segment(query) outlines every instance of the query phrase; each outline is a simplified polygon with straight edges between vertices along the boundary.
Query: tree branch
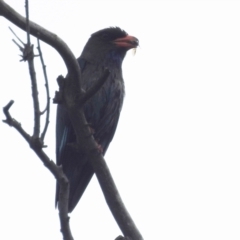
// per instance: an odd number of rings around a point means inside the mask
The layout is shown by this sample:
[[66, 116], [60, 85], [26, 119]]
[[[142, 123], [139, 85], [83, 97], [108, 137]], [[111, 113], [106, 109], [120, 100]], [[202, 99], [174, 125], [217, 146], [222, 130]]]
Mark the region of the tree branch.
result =
[[49, 87], [47, 74], [46, 69], [46, 64], [45, 66], [44, 61], [40, 45], [40, 41], [38, 38], [38, 45], [37, 49], [38, 49], [41, 62], [43, 70], [44, 77], [45, 81], [46, 95], [47, 101], [45, 110], [40, 114], [43, 114], [46, 110], [46, 114], [45, 125], [43, 131], [41, 135], [41, 139], [43, 143], [45, 136], [45, 135], [47, 131], [49, 123], [50, 107], [50, 98]]
[[[54, 34], [35, 23], [31, 21], [29, 21], [30, 32], [31, 34], [32, 35], [53, 47], [61, 56], [68, 70], [68, 73], [74, 78], [80, 80], [75, 83], [81, 94], [80, 75], [81, 77], [80, 68], [77, 61], [75, 57], [67, 45], [55, 34]], [[2, 0], [0, 0], [0, 16], [4, 17], [17, 26], [23, 30], [26, 31], [26, 19], [18, 13], [12, 8]]]
[[[26, 15], [27, 17], [26, 22], [27, 44], [25, 44], [17, 37], [23, 45], [22, 47], [15, 42], [18, 46], [22, 52], [22, 60], [28, 62], [30, 77], [31, 78], [32, 92], [34, 111], [34, 129], [32, 138], [24, 130], [21, 126], [21, 124], [12, 118], [9, 112], [9, 110], [13, 103], [11, 100], [3, 109], [6, 117], [5, 123], [7, 123], [12, 126], [23, 136], [30, 146], [38, 156], [42, 160], [45, 165], [53, 174], [57, 180], [59, 184], [60, 189], [59, 204], [59, 212], [61, 228], [62, 233], [65, 240], [73, 240], [71, 233], [69, 224], [68, 209], [69, 183], [61, 168], [57, 167], [47, 156], [42, 150], [43, 146], [43, 138], [39, 139], [40, 131], [40, 115], [41, 115], [39, 106], [38, 93], [37, 81], [36, 76], [34, 65], [34, 59], [33, 46], [30, 41], [29, 13], [28, 4], [28, 0], [26, 0]], [[42, 136], [44, 137], [47, 126], [45, 124], [45, 128]], [[49, 117], [49, 107], [48, 110], [47, 121]], [[49, 106], [49, 99], [47, 104]], [[15, 37], [17, 35], [14, 33]], [[49, 98], [49, 91], [48, 96]]]
[[[80, 81], [80, 69], [74, 56], [65, 43], [55, 35], [45, 29], [30, 21], [29, 23], [30, 29], [30, 33], [50, 45], [57, 50], [63, 59], [68, 69], [68, 77], [64, 79], [63, 90], [63, 103], [67, 110], [76, 134], [78, 147], [89, 154], [89, 158], [102, 189], [106, 200], [111, 211], [126, 239], [137, 240], [141, 240], [143, 239], [126, 209], [117, 190], [109, 170], [100, 152], [99, 152], [97, 144], [91, 134], [83, 112], [83, 106], [82, 102], [87, 101], [89, 97], [96, 93], [97, 89], [101, 86], [97, 87], [87, 94], [84, 101], [80, 99], [84, 99]], [[26, 26], [26, 20], [1, 0], [0, 1], [0, 14], [24, 30]], [[38, 148], [35, 152], [41, 158], [46, 156], [42, 149]], [[34, 149], [35, 144], [29, 144]], [[59, 182], [61, 179], [57, 178]], [[47, 164], [51, 164], [48, 161]]]
[[52, 160], [51, 161], [42, 149], [42, 143], [38, 137], [37, 139], [32, 137], [22, 128], [20, 123], [14, 119], [12, 117], [9, 111], [14, 102], [12, 99], [3, 109], [3, 111], [6, 117], [6, 120], [3, 120], [3, 122], [15, 128], [23, 137], [29, 144], [31, 148], [50, 171], [58, 181], [60, 189], [59, 202], [59, 213], [60, 217], [61, 229], [63, 236], [65, 240], [73, 240], [73, 238], [71, 234], [69, 223], [68, 211], [67, 211], [69, 191], [69, 183], [67, 178], [63, 172], [61, 167], [57, 166]]
[[24, 59], [28, 62], [30, 78], [31, 78], [32, 92], [33, 101], [34, 109], [34, 125], [33, 136], [34, 138], [38, 138], [40, 133], [40, 112], [38, 95], [38, 91], [36, 75], [34, 64], [34, 56], [33, 45], [31, 45], [30, 37], [29, 16], [28, 0], [25, 0], [26, 23], [27, 43], [28, 44], [24, 44], [25, 48], [24, 46], [23, 59]]
[[143, 240], [141, 235], [132, 219], [127, 210], [119, 194], [113, 179], [105, 161], [102, 155], [99, 151], [97, 144], [94, 139], [87, 126], [87, 123], [82, 110], [75, 102], [75, 105], [67, 106], [68, 113], [72, 124], [74, 128], [77, 138], [78, 147], [84, 151], [89, 154], [89, 159], [92, 166], [97, 177], [107, 203], [114, 217], [125, 237], [134, 240]]
[[10, 126], [15, 128], [23, 137], [28, 143], [30, 142], [30, 138], [31, 138], [29, 134], [27, 134], [21, 126], [21, 124], [19, 122], [12, 118], [9, 112], [9, 110], [13, 104], [14, 102], [12, 99], [4, 108], [3, 106], [3, 111], [6, 117], [6, 118], [7, 119], [2, 121]]

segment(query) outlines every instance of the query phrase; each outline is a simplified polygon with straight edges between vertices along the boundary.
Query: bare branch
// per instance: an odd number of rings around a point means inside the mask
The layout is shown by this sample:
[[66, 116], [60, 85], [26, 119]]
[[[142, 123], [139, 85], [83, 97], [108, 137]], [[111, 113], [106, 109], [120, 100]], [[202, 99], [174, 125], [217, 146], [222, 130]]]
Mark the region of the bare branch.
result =
[[[26, 44], [16, 35], [14, 31], [10, 28], [11, 31], [16, 37], [23, 45], [23, 47], [19, 44], [13, 39], [14, 42], [19, 48], [22, 53], [22, 60], [20, 61], [27, 61], [28, 63], [29, 70], [31, 81], [32, 88], [32, 92], [34, 111], [34, 125], [33, 136], [38, 139], [40, 132], [40, 113], [38, 95], [38, 90], [37, 85], [36, 74], [34, 64], [34, 59], [33, 46], [32, 44], [31, 46], [29, 30], [27, 33], [27, 44]], [[26, 15], [28, 16], [28, 9], [26, 9]], [[26, 8], [27, 8], [28, 5], [26, 0], [26, 2]], [[27, 31], [30, 27], [26, 27]], [[29, 23], [28, 19], [27, 18], [27, 23]]]
[[[38, 91], [36, 76], [34, 64], [33, 58], [30, 58], [28, 61], [29, 71], [31, 80], [32, 88], [32, 93], [34, 109], [34, 129], [33, 136], [36, 138], [38, 138], [40, 133], [40, 110], [39, 106]], [[31, 47], [32, 51], [33, 51], [32, 45]], [[29, 44], [28, 46], [30, 46]]]
[[29, 17], [28, 0], [25, 1], [26, 17], [26, 28], [27, 40], [27, 44], [25, 44], [25, 46], [24, 51], [25, 49], [27, 53], [26, 58], [28, 63], [30, 76], [31, 80], [32, 90], [33, 103], [34, 109], [34, 125], [33, 136], [34, 138], [38, 138], [40, 133], [40, 112], [38, 95], [38, 91], [36, 75], [34, 64], [34, 58], [33, 45], [31, 45], [30, 36]]
[[[68, 210], [67, 212], [69, 189], [69, 183], [61, 168], [56, 166], [47, 156], [42, 150], [43, 146], [43, 141], [39, 138], [40, 130], [40, 114], [38, 97], [38, 93], [36, 77], [33, 59], [34, 59], [33, 48], [30, 42], [30, 34], [28, 6], [28, 1], [26, 1], [26, 13], [27, 17], [26, 24], [27, 40], [27, 44], [24, 44], [21, 40], [20, 41], [25, 46], [23, 47], [17, 44], [20, 49], [23, 53], [22, 57], [24, 61], [28, 61], [30, 77], [31, 77], [32, 89], [32, 94], [34, 106], [34, 132], [32, 137], [23, 130], [20, 123], [14, 120], [10, 115], [9, 110], [13, 103], [13, 101], [11, 101], [4, 107], [4, 111], [6, 118], [5, 122], [12, 126], [23, 136], [30, 146], [38, 156], [42, 160], [44, 164], [53, 174], [57, 180], [59, 184], [61, 195], [59, 198], [59, 205], [62, 207], [59, 210], [61, 229], [63, 236], [65, 240], [73, 240], [70, 229], [69, 223]], [[0, 4], [3, 2], [1, 0]], [[49, 118], [49, 114], [47, 118]], [[48, 93], [49, 96], [49, 90]]]
[[25, 0], [25, 5], [26, 19], [26, 26], [27, 40], [28, 45], [30, 45], [30, 35], [29, 20], [29, 7], [28, 0]]
[[22, 128], [20, 123], [11, 117], [11, 115], [9, 111], [14, 102], [12, 99], [3, 109], [3, 111], [7, 119], [2, 121], [4, 122], [10, 126], [14, 127], [23, 137], [29, 144], [31, 148], [50, 171], [58, 181], [60, 189], [59, 202], [59, 212], [60, 218], [61, 230], [63, 234], [64, 240], [73, 240], [73, 238], [71, 234], [69, 223], [69, 219], [67, 209], [68, 204], [69, 188], [69, 183], [67, 178], [63, 172], [61, 167], [57, 166], [52, 160], [51, 161], [42, 149], [42, 143], [40, 139], [38, 138], [34, 138], [27, 134], [25, 130]]
[[44, 61], [40, 45], [40, 42], [37, 38], [38, 44], [37, 50], [38, 49], [41, 62], [43, 70], [45, 82], [46, 92], [47, 101], [45, 110], [40, 114], [43, 114], [46, 110], [46, 116], [44, 129], [41, 135], [41, 140], [44, 141], [44, 138], [48, 128], [49, 123], [50, 107], [50, 98], [49, 87], [47, 74], [46, 69], [46, 64], [45, 66]]
[[68, 203], [69, 191], [70, 185], [68, 180], [66, 177], [61, 179], [61, 182], [57, 182], [61, 184], [61, 189], [59, 189], [59, 199], [61, 199], [61, 203], [59, 200], [58, 206], [59, 212], [59, 216], [61, 227], [61, 231], [65, 240], [73, 240], [73, 239], [70, 228], [69, 221], [70, 219], [68, 215]]
[[22, 46], [18, 43], [16, 43], [18, 42], [14, 39], [11, 40], [19, 47], [19, 50], [24, 54], [20, 55], [23, 58], [19, 61], [28, 61], [29, 58], [33, 58], [34, 57], [33, 52], [31, 48], [32, 47], [28, 47], [31, 45], [26, 44], [21, 40], [13, 30], [9, 27], [10, 30], [14, 35], [17, 39], [23, 46]]
[[105, 161], [102, 155], [99, 151], [97, 144], [91, 134], [82, 110], [76, 103], [75, 105], [67, 108], [68, 112], [70, 118], [76, 134], [77, 138], [78, 147], [80, 148], [89, 154], [89, 159], [92, 166], [97, 177], [107, 203], [114, 217], [125, 237], [129, 237], [129, 239], [134, 240], [143, 240], [141, 235], [132, 219], [127, 210], [119, 194], [113, 179]]
[[[81, 87], [80, 78], [81, 74], [80, 72], [80, 68], [76, 59], [74, 55], [66, 44], [66, 43], [61, 40], [57, 35], [50, 32], [42, 27], [31, 21], [29, 21], [30, 33], [34, 36], [53, 47], [60, 54], [63, 59], [66, 66], [68, 70], [68, 73], [74, 78], [72, 79], [76, 79], [79, 81], [75, 81], [75, 87], [79, 90], [79, 94], [81, 94]], [[0, 0], [0, 16], [3, 16], [11, 22], [20, 28], [25, 31], [26, 29], [26, 19], [18, 13], [2, 0]]]
[[9, 110], [13, 104], [14, 102], [12, 99], [4, 108], [3, 106], [3, 111], [6, 117], [6, 118], [7, 119], [2, 121], [10, 126], [14, 127], [23, 137], [27, 142], [29, 142], [31, 137], [30, 136], [30, 135], [25, 132], [21, 126], [21, 124], [19, 122], [12, 118], [9, 112]]
[[[17, 35], [13, 30], [11, 27], [9, 27], [10, 31], [14, 34], [15, 37], [22, 43], [22, 45], [24, 45], [24, 43]], [[16, 42], [17, 46], [19, 46], [19, 48], [20, 48], [20, 45], [18, 45]], [[20, 49], [20, 50], [22, 50]], [[14, 40], [13, 41], [14, 41]]]

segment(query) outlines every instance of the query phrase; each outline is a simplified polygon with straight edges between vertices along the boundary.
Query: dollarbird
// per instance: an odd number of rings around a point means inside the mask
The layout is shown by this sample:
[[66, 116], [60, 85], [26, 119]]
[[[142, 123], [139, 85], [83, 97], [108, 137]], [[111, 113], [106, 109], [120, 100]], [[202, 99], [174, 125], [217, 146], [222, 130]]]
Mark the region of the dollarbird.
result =
[[[88, 91], [99, 79], [103, 74], [105, 67], [111, 72], [108, 78], [101, 88], [84, 104], [84, 112], [86, 119], [92, 130], [94, 138], [100, 147], [104, 156], [115, 133], [123, 103], [124, 95], [124, 83], [122, 73], [122, 63], [127, 51], [138, 46], [138, 39], [129, 35], [123, 30], [118, 27], [110, 27], [96, 32], [91, 35], [84, 48], [80, 57], [77, 59], [81, 69], [81, 81], [83, 90]], [[65, 107], [59, 103], [57, 110], [56, 135], [56, 151], [57, 165], [61, 165], [64, 173], [65, 173], [70, 183], [69, 204], [68, 211], [72, 212], [83, 194], [93, 175], [94, 171], [85, 153], [77, 151], [70, 145], [76, 142], [76, 137]], [[56, 206], [58, 203], [58, 197], [59, 190], [57, 185], [56, 196]]]

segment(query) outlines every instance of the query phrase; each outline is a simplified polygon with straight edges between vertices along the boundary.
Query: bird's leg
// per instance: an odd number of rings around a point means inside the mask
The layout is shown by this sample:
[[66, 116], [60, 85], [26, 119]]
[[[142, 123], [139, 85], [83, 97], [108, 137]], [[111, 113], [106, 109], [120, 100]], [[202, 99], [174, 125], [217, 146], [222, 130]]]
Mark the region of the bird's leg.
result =
[[[86, 126], [88, 126], [90, 132], [90, 136], [93, 136], [94, 137], [95, 132], [94, 128], [93, 128], [91, 123], [87, 123]], [[103, 149], [101, 145], [101, 144], [98, 143], [98, 140], [95, 139], [96, 145], [97, 143], [97, 148], [98, 152], [102, 154], [103, 153]]]
[[99, 153], [103, 154], [103, 149], [101, 145], [102, 144], [99, 144], [95, 139], [96, 145], [97, 143], [97, 148]]
[[86, 123], [88, 124], [85, 124], [88, 128], [90, 132], [90, 134], [85, 137], [87, 137], [94, 136], [95, 132], [94, 128], [93, 128], [91, 123]]

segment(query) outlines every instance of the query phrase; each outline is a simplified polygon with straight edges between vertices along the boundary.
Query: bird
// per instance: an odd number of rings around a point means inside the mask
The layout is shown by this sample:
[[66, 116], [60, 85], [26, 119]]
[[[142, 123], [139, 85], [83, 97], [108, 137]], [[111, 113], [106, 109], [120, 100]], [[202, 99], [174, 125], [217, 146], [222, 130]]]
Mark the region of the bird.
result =
[[[125, 93], [124, 83], [122, 73], [122, 63], [128, 50], [138, 47], [139, 43], [138, 38], [128, 35], [125, 31], [118, 27], [110, 27], [98, 31], [92, 34], [88, 40], [80, 56], [77, 60], [80, 66], [81, 72], [81, 83], [84, 91], [88, 91], [99, 79], [107, 67], [110, 73], [107, 79], [103, 85], [83, 106], [83, 110], [87, 121], [92, 130], [94, 138], [101, 149], [103, 155], [105, 154], [114, 135], [117, 127]], [[69, 213], [73, 211], [82, 196], [94, 173], [94, 172], [86, 153], [74, 150], [71, 144], [76, 142], [76, 136], [72, 125], [68, 116], [67, 111], [62, 104], [58, 104], [57, 110], [56, 129], [56, 158], [57, 165], [62, 166], [63, 171], [69, 180], [70, 186], [68, 210]], [[56, 192], [56, 198], [55, 203], [57, 207], [59, 199], [59, 187], [57, 183]]]

